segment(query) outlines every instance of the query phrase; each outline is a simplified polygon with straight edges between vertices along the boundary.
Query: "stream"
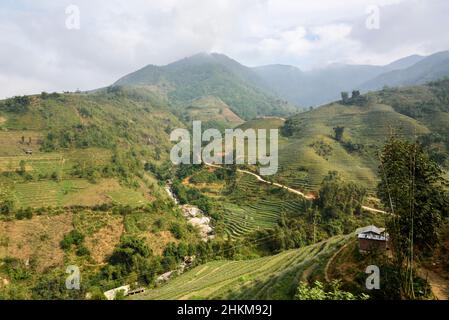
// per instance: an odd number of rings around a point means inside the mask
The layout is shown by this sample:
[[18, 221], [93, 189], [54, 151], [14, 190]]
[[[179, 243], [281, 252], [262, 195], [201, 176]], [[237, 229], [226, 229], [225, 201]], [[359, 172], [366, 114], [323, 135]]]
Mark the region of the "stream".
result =
[[203, 241], [207, 241], [214, 238], [214, 231], [211, 225], [211, 221], [210, 217], [206, 216], [202, 210], [195, 206], [190, 204], [180, 205], [180, 203], [173, 191], [170, 182], [168, 182], [165, 189], [170, 198], [176, 203], [181, 210], [185, 218], [187, 219], [188, 223], [198, 228], [200, 234]]

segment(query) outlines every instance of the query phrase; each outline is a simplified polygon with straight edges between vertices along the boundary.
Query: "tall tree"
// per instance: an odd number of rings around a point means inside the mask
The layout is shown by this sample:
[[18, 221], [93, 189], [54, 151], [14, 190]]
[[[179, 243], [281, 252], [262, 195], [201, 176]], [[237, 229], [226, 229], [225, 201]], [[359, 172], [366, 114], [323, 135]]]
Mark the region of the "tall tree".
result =
[[380, 155], [380, 170], [381, 181], [378, 186], [378, 195], [384, 205], [391, 214], [387, 220], [387, 226], [396, 264], [401, 274], [401, 281], [403, 285], [402, 292], [407, 297], [414, 298], [413, 277], [414, 262], [417, 258], [431, 253], [438, 243], [438, 233], [442, 215], [447, 213], [447, 198], [444, 186], [448, 183], [443, 179], [443, 173], [439, 166], [425, 153], [419, 144], [400, 140], [393, 137], [385, 145]]

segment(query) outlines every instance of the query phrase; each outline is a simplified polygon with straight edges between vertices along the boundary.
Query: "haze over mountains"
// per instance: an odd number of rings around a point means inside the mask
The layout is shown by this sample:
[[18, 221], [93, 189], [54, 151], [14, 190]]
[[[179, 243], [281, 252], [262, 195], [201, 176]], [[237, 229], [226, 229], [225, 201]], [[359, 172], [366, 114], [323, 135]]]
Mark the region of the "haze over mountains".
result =
[[341, 91], [350, 91], [358, 89], [364, 92], [380, 89], [385, 86], [401, 86], [423, 84], [427, 82], [449, 76], [449, 50], [428, 56], [411, 55], [384, 66], [335, 64], [316, 70], [304, 71], [294, 66], [276, 64], [250, 68], [224, 55], [215, 53], [209, 54], [201, 53], [164, 66], [149, 65], [118, 80], [114, 85], [144, 87], [160, 94], [174, 104], [183, 104], [202, 97], [213, 96], [222, 100], [237, 114], [245, 119], [263, 115], [283, 115], [294, 111], [293, 105], [304, 108], [320, 105], [339, 99]]

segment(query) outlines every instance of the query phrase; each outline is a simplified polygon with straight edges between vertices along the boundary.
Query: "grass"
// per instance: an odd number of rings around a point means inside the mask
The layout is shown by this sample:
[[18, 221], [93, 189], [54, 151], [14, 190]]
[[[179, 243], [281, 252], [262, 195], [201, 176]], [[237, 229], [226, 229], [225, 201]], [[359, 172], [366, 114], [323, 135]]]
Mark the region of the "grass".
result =
[[17, 183], [13, 185], [11, 192], [19, 207], [30, 207], [35, 208], [53, 206], [59, 206], [82, 205], [90, 206], [105, 203], [115, 202], [124, 205], [130, 205], [136, 207], [144, 204], [148, 202], [140, 190], [134, 190], [121, 186], [115, 179], [105, 179], [93, 184], [84, 179], [70, 179], [59, 182], [49, 180], [28, 182], [24, 183]]
[[273, 256], [241, 261], [213, 261], [197, 267], [170, 281], [161, 287], [150, 290], [134, 299], [145, 299], [158, 300], [171, 299], [175, 300], [184, 299], [292, 299], [299, 281], [304, 277], [315, 276], [321, 273], [328, 258], [342, 245], [347, 241], [347, 237], [333, 237], [325, 242], [298, 249], [289, 250]]
[[124, 205], [130, 205], [134, 207], [142, 206], [143, 205], [148, 202], [142, 193], [138, 190], [134, 190], [126, 188], [121, 188], [121, 189], [108, 192], [107, 195], [113, 202]]

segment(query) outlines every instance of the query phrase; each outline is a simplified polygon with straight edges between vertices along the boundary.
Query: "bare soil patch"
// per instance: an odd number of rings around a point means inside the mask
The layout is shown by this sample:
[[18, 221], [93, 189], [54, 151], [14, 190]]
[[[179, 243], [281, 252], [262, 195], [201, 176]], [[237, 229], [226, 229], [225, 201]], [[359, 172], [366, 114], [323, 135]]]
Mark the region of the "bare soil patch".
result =
[[152, 252], [156, 255], [160, 255], [164, 253], [163, 252], [166, 246], [170, 243], [178, 243], [178, 240], [172, 235], [170, 231], [161, 231], [157, 233], [153, 233], [149, 232], [145, 234], [145, 238], [147, 245], [154, 251]]
[[104, 263], [107, 259], [112, 253], [114, 249], [119, 242], [124, 229], [123, 221], [122, 217], [111, 217], [106, 226], [103, 227], [92, 235], [86, 238], [86, 246], [89, 250], [93, 259], [98, 263]]
[[39, 272], [47, 268], [59, 266], [63, 265], [64, 253], [60, 248], [60, 242], [66, 233], [70, 232], [73, 228], [72, 221], [72, 214], [67, 213], [55, 216], [36, 216], [29, 220], [17, 220], [5, 222], [0, 222], [0, 233], [1, 237], [0, 246], [0, 258], [11, 257], [26, 261], [33, 263]]

